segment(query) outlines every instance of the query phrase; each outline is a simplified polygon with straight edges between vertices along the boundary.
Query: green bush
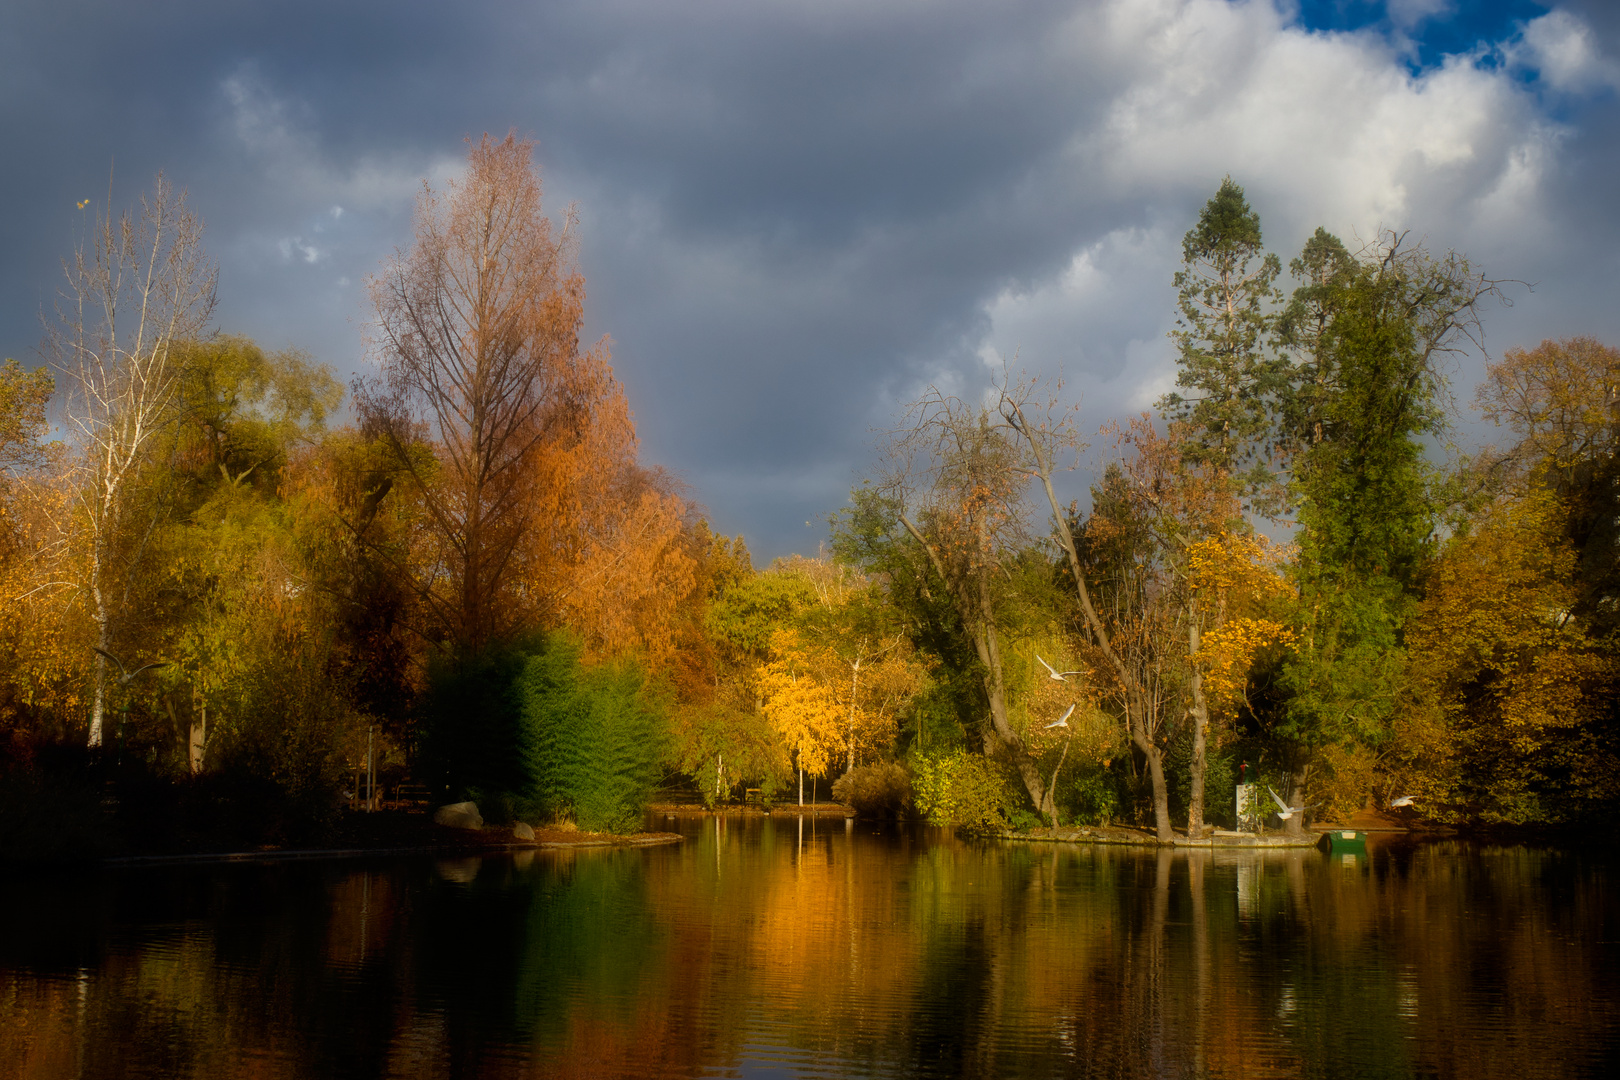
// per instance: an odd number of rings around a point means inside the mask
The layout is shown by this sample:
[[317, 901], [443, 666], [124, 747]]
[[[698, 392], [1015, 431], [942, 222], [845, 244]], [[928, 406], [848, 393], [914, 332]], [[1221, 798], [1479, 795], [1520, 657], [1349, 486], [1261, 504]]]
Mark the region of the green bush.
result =
[[909, 810], [912, 800], [911, 775], [902, 763], [890, 761], [852, 768], [832, 785], [833, 799], [854, 808], [860, 817], [902, 817]]
[[972, 831], [991, 831], [1004, 828], [1030, 817], [1004, 768], [984, 756], [959, 750], [939, 756], [918, 755], [913, 761], [913, 787], [917, 808], [931, 824], [958, 827]]
[[632, 831], [640, 827], [666, 752], [667, 728], [665, 702], [648, 685], [638, 664], [625, 658], [585, 668], [580, 662], [580, 643], [568, 634], [548, 636], [540, 654], [529, 657], [515, 683], [528, 753], [527, 769], [539, 779], [535, 791], [543, 807], [553, 815], [571, 818], [586, 831]]
[[1062, 777], [1059, 786], [1058, 796], [1065, 822], [1074, 825], [1106, 825], [1119, 816], [1120, 801], [1118, 783], [1114, 774], [1100, 764], [1087, 767], [1078, 767]]

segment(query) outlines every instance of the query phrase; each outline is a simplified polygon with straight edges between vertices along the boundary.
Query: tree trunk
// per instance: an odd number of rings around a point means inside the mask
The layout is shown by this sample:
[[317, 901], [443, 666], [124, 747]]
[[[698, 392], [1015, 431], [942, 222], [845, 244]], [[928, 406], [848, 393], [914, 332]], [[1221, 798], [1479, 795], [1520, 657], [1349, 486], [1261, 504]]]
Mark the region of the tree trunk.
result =
[[1171, 823], [1166, 779], [1163, 768], [1162, 755], [1158, 748], [1150, 745], [1147, 757], [1152, 788], [1157, 839], [1164, 843], [1173, 839], [1173, 829]]
[[846, 774], [854, 768], [855, 721], [856, 717], [858, 685], [858, 680], [861, 663], [858, 656], [852, 663], [851, 701], [848, 725]]
[[1203, 687], [1202, 674], [1197, 665], [1200, 642], [1200, 633], [1195, 621], [1189, 621], [1189, 654], [1192, 659], [1190, 687], [1193, 706], [1189, 710], [1193, 725], [1193, 743], [1190, 767], [1190, 789], [1188, 823], [1188, 837], [1193, 840], [1199, 837], [1204, 827], [1205, 782], [1207, 766], [1207, 740], [1209, 717], [1208, 705]]
[[1129, 726], [1133, 744], [1143, 755], [1148, 767], [1154, 808], [1156, 838], [1164, 843], [1173, 839], [1173, 829], [1170, 818], [1167, 785], [1164, 772], [1162, 753], [1152, 740], [1148, 732], [1145, 713], [1147, 703], [1137, 700], [1134, 715], [1129, 717]]
[[1056, 829], [1059, 825], [1055, 805], [1055, 793], [1057, 789], [1058, 776], [1072, 742], [1072, 733], [1065, 742], [1059, 761], [1054, 769], [1051, 781], [1047, 789], [1047, 803], [1050, 810], [1050, 817], [1052, 828]]
[[[1308, 763], [1290, 773], [1288, 801], [1290, 807], [1305, 807], [1305, 790], [1310, 769]], [[1294, 837], [1302, 837], [1305, 833], [1306, 810], [1302, 809], [1289, 817], [1285, 824], [1285, 834]]]
[[994, 627], [986, 623], [974, 637], [975, 645], [985, 666], [984, 685], [989, 701], [992, 732], [1003, 748], [1009, 752], [1038, 813], [1049, 816], [1052, 811], [1049, 792], [1036, 764], [1009, 722], [999, 638]]
[[200, 696], [194, 689], [193, 710], [193, 718], [189, 726], [188, 753], [188, 762], [191, 775], [199, 775], [205, 767], [207, 728], [206, 705], [202, 704]]
[[[93, 672], [93, 692], [90, 725], [87, 745], [92, 749], [99, 748], [103, 744], [107, 681], [107, 659], [103, 652], [96, 652]], [[95, 607], [94, 621], [97, 627], [97, 641], [99, 649], [111, 652], [110, 613], [107, 608], [101, 583], [102, 561], [99, 551], [93, 559], [91, 574], [91, 589]]]

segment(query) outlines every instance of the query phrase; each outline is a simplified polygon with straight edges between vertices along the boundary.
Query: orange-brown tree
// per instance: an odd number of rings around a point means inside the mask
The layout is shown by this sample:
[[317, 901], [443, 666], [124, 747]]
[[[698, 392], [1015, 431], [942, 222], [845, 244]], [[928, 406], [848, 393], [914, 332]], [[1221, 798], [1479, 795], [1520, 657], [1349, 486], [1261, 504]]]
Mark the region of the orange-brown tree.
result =
[[[458, 651], [473, 653], [527, 621], [538, 599], [520, 588], [519, 552], [541, 506], [539, 454], [578, 443], [590, 428], [603, 396], [618, 390], [607, 368], [606, 343], [582, 351], [580, 340], [585, 294], [584, 280], [575, 263], [571, 212], [559, 227], [541, 213], [541, 183], [532, 162], [533, 143], [510, 135], [499, 141], [486, 135], [470, 147], [467, 173], [438, 193], [425, 185], [416, 209], [416, 238], [409, 250], [398, 252], [369, 284], [376, 313], [372, 348], [382, 376], [356, 388], [361, 419], [394, 446], [397, 469], [418, 495], [430, 526], [431, 546], [408, 570], [442, 640]], [[431, 442], [431, 453], [420, 452], [423, 435]]]

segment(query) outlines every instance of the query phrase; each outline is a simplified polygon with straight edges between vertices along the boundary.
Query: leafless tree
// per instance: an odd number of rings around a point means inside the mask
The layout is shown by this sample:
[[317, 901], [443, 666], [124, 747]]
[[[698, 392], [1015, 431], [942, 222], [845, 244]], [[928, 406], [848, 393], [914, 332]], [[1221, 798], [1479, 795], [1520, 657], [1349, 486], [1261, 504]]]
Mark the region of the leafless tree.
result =
[[[1023, 478], [1039, 481], [1051, 512], [1052, 536], [1067, 560], [1085, 626], [1112, 679], [1113, 692], [1123, 712], [1129, 738], [1148, 768], [1158, 839], [1167, 840], [1173, 835], [1169, 812], [1168, 788], [1160, 739], [1168, 696], [1164, 677], [1166, 652], [1163, 619], [1142, 617], [1150, 605], [1138, 604], [1130, 613], [1100, 611], [1088, 585], [1086, 571], [1072, 526], [1073, 515], [1060, 502], [1053, 482], [1056, 475], [1082, 446], [1073, 425], [1073, 410], [1062, 410], [1055, 395], [1044, 402], [1036, 398], [1037, 384], [1005, 380], [1000, 387], [997, 410], [1019, 452], [1016, 467]], [[1131, 581], [1118, 595], [1144, 594], [1150, 590], [1145, 581]]]
[[86, 581], [98, 637], [88, 744], [101, 745], [109, 674], [106, 658], [128, 609], [131, 584], [156, 519], [139, 512], [132, 497], [136, 479], [175, 418], [176, 393], [181, 373], [174, 346], [203, 333], [214, 311], [217, 270], [202, 249], [202, 221], [160, 173], [138, 216], [99, 213], [89, 236], [63, 264], [66, 283], [52, 320], [47, 320], [46, 348], [67, 389], [66, 419], [81, 445], [77, 477], [78, 517], [87, 537]]

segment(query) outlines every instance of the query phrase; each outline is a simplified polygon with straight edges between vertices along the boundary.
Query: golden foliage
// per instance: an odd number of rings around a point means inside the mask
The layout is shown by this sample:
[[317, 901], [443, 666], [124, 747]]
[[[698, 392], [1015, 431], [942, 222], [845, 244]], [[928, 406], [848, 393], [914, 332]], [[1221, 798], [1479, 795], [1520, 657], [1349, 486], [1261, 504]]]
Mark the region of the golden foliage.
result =
[[1555, 497], [1542, 490], [1488, 506], [1469, 534], [1453, 541], [1437, 563], [1420, 614], [1407, 632], [1413, 663], [1408, 699], [1399, 722], [1395, 769], [1413, 792], [1458, 808], [1471, 803], [1490, 819], [1531, 821], [1549, 812], [1534, 792], [1559, 792], [1580, 802], [1620, 794], [1620, 764], [1597, 735], [1614, 705], [1620, 663], [1612, 652], [1589, 640], [1572, 614], [1574, 553], [1560, 534], [1560, 507]]
[[763, 710], [780, 737], [795, 756], [799, 767], [812, 774], [824, 775], [833, 754], [842, 744], [841, 729], [845, 714], [831, 687], [814, 673], [836, 662], [827, 648], [806, 642], [797, 630], [777, 629], [771, 639], [772, 659], [765, 667], [761, 680]]
[[1541, 464], [1563, 471], [1579, 463], [1615, 451], [1615, 412], [1620, 403], [1620, 351], [1585, 336], [1560, 340], [1545, 340], [1532, 350], [1509, 348], [1499, 363], [1491, 364], [1487, 381], [1480, 386], [1475, 397], [1486, 418], [1514, 430], [1522, 439], [1510, 456], [1526, 467]]
[[1295, 633], [1276, 620], [1243, 613], [1256, 611], [1271, 600], [1288, 595], [1290, 586], [1279, 571], [1280, 553], [1262, 536], [1223, 532], [1190, 543], [1187, 555], [1189, 588], [1210, 609], [1210, 626], [1200, 634], [1198, 654], [1192, 658], [1203, 674], [1203, 688], [1213, 715], [1232, 715], [1245, 700], [1249, 675], [1257, 658], [1268, 649], [1293, 647]]

